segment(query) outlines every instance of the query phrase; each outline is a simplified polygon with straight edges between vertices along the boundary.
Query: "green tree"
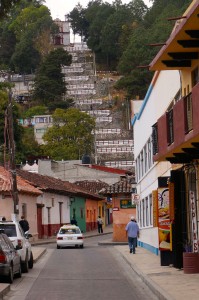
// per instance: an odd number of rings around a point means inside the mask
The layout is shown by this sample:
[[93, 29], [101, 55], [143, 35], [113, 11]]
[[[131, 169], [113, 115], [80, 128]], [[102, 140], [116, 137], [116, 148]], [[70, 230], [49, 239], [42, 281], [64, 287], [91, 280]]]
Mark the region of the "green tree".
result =
[[[152, 7], [147, 12], [144, 16], [142, 21], [135, 26], [131, 31], [127, 48], [123, 52], [120, 59], [117, 67], [120, 74], [125, 75], [121, 79], [116, 85], [116, 88], [126, 90], [127, 94], [133, 97], [137, 96], [144, 97], [151, 80], [152, 74], [147, 68], [147, 67], [154, 57], [159, 50], [159, 48], [151, 47], [146, 45], [156, 43], [164, 43], [168, 38], [170, 34], [173, 27], [173, 23], [167, 21], [168, 18], [171, 17], [171, 11], [173, 16], [177, 16], [181, 14], [182, 4], [186, 2], [185, 0], [174, 1], [170, 0], [155, 0]], [[146, 66], [146, 68], [140, 69], [136, 68], [139, 66]]]
[[[8, 96], [7, 85], [1, 85], [0, 88], [0, 148], [1, 156], [0, 158], [2, 162], [4, 157], [4, 149], [6, 154], [8, 151], [8, 142], [10, 137], [8, 135], [8, 125], [7, 120], [5, 123], [6, 110], [7, 112], [8, 104]], [[14, 135], [14, 139], [16, 146], [16, 159], [17, 161], [23, 148], [22, 142], [23, 128], [18, 124], [19, 112], [19, 108], [15, 103], [12, 108], [13, 114], [13, 121]]]
[[50, 33], [57, 32], [57, 26], [53, 22], [49, 10], [46, 6], [37, 4], [38, 5], [30, 5], [19, 12], [12, 20], [8, 28], [9, 30], [13, 32], [16, 38], [16, 45], [15, 50], [11, 58], [11, 63], [15, 72], [28, 73], [34, 72], [36, 68], [39, 64], [43, 57], [52, 49], [52, 45], [50, 43]]
[[48, 111], [47, 107], [42, 105], [43, 106], [34, 106], [28, 109], [24, 114], [24, 118], [30, 118], [36, 115], [43, 115], [48, 113]]
[[16, 0], [3, 0], [5, 1], [1, 1], [0, 6], [1, 7], [0, 12], [0, 18], [2, 18], [6, 16], [14, 5], [15, 5], [20, 1]]
[[87, 20], [86, 19], [85, 14], [86, 10], [78, 3], [74, 9], [68, 14], [68, 16], [70, 20], [70, 25], [72, 29], [74, 34], [78, 34], [83, 37], [84, 37], [84, 40], [87, 40], [88, 36], [88, 32], [89, 24]]
[[44, 146], [44, 150], [45, 154], [56, 160], [63, 160], [78, 159], [82, 153], [90, 154], [93, 149], [93, 136], [92, 131], [95, 126], [95, 120], [91, 117], [85, 113], [73, 108], [66, 109], [68, 110], [57, 109], [52, 116], [53, 120], [53, 126], [47, 130], [43, 138], [46, 143]]
[[34, 92], [33, 97], [46, 105], [51, 102], [57, 101], [61, 100], [66, 91], [66, 87], [64, 79], [64, 75], [62, 72], [62, 65], [69, 66], [72, 61], [72, 56], [66, 51], [62, 48], [58, 49], [54, 50], [49, 53], [41, 64], [36, 74], [34, 84]]

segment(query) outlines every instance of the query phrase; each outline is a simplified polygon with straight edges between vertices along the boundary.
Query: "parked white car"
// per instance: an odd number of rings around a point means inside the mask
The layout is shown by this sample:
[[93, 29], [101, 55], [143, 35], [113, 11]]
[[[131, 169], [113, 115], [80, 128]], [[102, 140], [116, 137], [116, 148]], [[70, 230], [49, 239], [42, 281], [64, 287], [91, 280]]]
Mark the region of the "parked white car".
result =
[[83, 234], [82, 234], [80, 229], [78, 226], [74, 225], [63, 225], [60, 229], [57, 235], [57, 249], [59, 249], [63, 247], [72, 246], [83, 248], [84, 246]]
[[33, 235], [28, 234], [30, 233], [24, 234], [24, 233], [18, 221], [1, 221], [0, 224], [0, 232], [5, 233], [9, 238], [12, 242], [15, 248], [18, 252], [20, 256], [22, 272], [27, 273], [29, 268], [32, 269], [33, 267], [33, 255], [31, 249], [31, 245], [28, 239]]

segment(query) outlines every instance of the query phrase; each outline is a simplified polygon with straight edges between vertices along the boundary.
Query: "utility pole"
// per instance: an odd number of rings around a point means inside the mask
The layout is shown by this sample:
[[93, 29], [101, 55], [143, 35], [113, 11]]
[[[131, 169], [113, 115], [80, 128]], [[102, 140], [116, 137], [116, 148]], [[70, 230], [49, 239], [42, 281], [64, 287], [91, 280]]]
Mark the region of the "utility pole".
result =
[[[11, 174], [12, 179], [11, 182], [11, 188], [14, 206], [14, 214], [18, 215], [19, 213], [19, 208], [18, 204], [19, 202], [17, 186], [16, 170], [15, 155], [15, 143], [14, 139], [13, 122], [13, 113], [12, 106], [13, 108], [12, 100], [12, 96], [11, 87], [9, 87], [8, 101], [7, 114], [7, 120], [8, 128], [7, 132], [8, 138], [9, 158], [9, 170]], [[9, 73], [8, 81], [11, 82], [10, 78], [10, 74]]]

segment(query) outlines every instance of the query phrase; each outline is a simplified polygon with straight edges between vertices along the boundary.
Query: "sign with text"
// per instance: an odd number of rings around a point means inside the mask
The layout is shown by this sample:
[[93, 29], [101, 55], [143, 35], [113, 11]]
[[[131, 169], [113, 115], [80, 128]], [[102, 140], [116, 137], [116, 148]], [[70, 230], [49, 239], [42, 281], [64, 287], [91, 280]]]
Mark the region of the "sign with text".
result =
[[199, 253], [198, 252], [198, 241], [197, 226], [196, 209], [196, 204], [195, 193], [193, 191], [189, 191], [190, 207], [191, 218], [192, 232], [193, 248], [193, 252]]
[[169, 188], [167, 187], [160, 187], [162, 188], [158, 188], [158, 223], [159, 231], [158, 229], [159, 235], [159, 249], [162, 250], [170, 250], [172, 249], [171, 240], [171, 225], [169, 207], [169, 201], [170, 203], [169, 194]]
[[120, 200], [120, 208], [124, 209], [131, 208], [136, 208], [136, 205], [131, 203], [133, 202], [132, 201], [127, 199], [122, 199], [124, 200]]

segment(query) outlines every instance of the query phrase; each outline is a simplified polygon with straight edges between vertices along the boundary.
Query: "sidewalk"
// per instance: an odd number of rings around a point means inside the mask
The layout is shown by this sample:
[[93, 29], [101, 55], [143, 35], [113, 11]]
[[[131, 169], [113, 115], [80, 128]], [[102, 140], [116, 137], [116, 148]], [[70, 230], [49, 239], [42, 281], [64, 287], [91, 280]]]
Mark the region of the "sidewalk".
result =
[[[109, 235], [107, 240], [103, 242], [98, 242], [99, 246], [102, 245], [109, 246], [113, 246], [115, 250], [119, 251], [121, 255], [136, 273], [146, 284], [154, 293], [160, 300], [199, 300], [199, 274], [184, 274], [183, 270], [179, 270], [172, 267], [166, 266], [160, 266], [160, 257], [140, 247], [136, 248], [136, 254], [134, 255], [129, 253], [129, 249], [127, 243], [115, 243], [111, 241], [111, 235]], [[51, 239], [42, 240], [32, 243], [33, 247], [32, 248], [33, 253], [34, 261], [35, 262], [45, 253], [46, 249], [43, 245], [49, 243], [53, 243], [57, 242], [55, 237]], [[10, 284], [0, 284], [0, 299], [3, 299], [3, 294], [5, 295], [10, 289]], [[99, 235], [96, 229], [94, 231], [85, 233], [84, 236], [86, 238], [97, 236]], [[107, 226], [104, 230], [103, 235], [110, 234], [112, 233], [112, 226]]]

